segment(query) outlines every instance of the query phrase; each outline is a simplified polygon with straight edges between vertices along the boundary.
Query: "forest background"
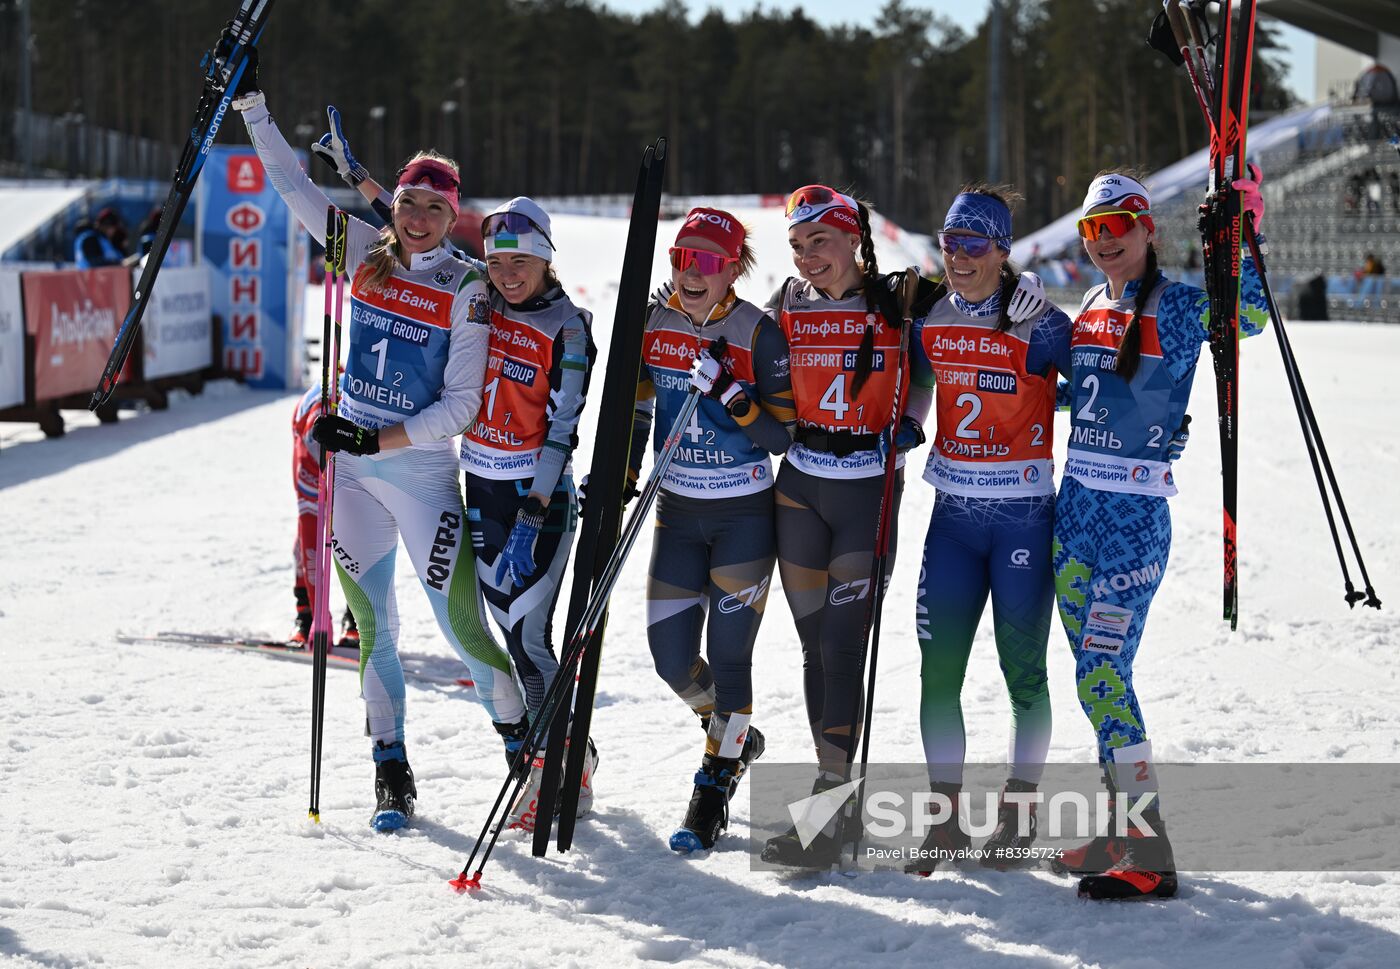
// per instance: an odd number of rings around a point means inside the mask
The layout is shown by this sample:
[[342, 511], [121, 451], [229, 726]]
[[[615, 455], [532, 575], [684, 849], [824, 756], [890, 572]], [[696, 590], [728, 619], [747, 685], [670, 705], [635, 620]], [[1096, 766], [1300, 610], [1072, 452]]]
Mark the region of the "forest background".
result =
[[[911, 230], [931, 231], [962, 183], [987, 178], [993, 144], [999, 157], [998, 178], [1026, 195], [1017, 230], [1022, 235], [1076, 205], [1090, 176], [1105, 166], [1161, 167], [1206, 144], [1204, 127], [1184, 76], [1144, 44], [1156, 3], [1151, 0], [1001, 0], [1001, 29], [993, 30], [991, 13], [971, 34], [933, 13], [888, 0], [867, 26], [819, 26], [801, 12], [755, 11], [733, 18], [717, 7], [697, 16], [677, 0], [639, 17], [616, 13], [586, 0], [298, 0], [277, 4], [262, 44], [261, 83], [283, 132], [308, 142], [325, 131], [325, 104], [339, 106], [355, 153], [376, 173], [391, 173], [412, 150], [433, 145], [462, 162], [465, 194], [482, 197], [631, 193], [640, 149], [660, 133], [671, 139], [667, 190], [674, 194], [779, 193], [816, 180], [851, 190]], [[199, 87], [198, 58], [236, 7], [233, 0], [49, 0], [31, 5], [32, 110], [177, 145], [193, 114]], [[1275, 36], [1260, 24], [1251, 121], [1291, 106]], [[18, 3], [0, 0], [0, 113], [18, 103]], [[994, 48], [1002, 53], [999, 97], [990, 67]], [[988, 118], [999, 116], [994, 144]], [[245, 137], [234, 125], [225, 140]]]

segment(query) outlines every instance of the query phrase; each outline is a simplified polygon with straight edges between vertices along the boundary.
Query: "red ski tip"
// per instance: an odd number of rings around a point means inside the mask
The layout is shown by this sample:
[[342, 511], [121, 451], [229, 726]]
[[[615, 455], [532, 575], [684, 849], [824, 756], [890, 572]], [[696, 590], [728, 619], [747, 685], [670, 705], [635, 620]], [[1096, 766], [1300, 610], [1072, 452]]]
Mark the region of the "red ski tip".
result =
[[448, 882], [457, 894], [462, 894], [473, 891], [479, 890], [481, 886], [481, 872], [479, 871], [473, 876], [469, 878], [464, 870], [460, 875]]

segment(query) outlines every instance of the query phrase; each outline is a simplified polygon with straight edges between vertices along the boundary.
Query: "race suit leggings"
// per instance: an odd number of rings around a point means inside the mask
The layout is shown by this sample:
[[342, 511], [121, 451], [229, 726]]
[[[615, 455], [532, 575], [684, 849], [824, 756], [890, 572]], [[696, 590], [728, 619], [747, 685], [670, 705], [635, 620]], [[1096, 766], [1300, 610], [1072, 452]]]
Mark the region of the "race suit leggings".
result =
[[[1099, 760], [1117, 777], [1119, 790], [1132, 794], [1137, 783], [1149, 781], [1151, 752], [1132, 677], [1132, 667], [1152, 600], [1166, 570], [1171, 541], [1171, 524], [1167, 498], [1095, 490], [1072, 478], [1064, 479], [1057, 502], [1053, 549], [1057, 605], [1075, 659], [1078, 698], [1096, 734]], [[1114, 767], [1125, 762], [1137, 765], [1130, 778]]]
[[494, 722], [514, 723], [524, 715], [523, 701], [511, 675], [510, 660], [485, 629], [457, 474], [456, 456], [448, 449], [409, 449], [382, 459], [337, 455], [333, 513], [333, 556], [347, 599], [360, 631], [362, 688], [371, 739], [387, 745], [404, 740], [405, 681], [398, 653], [399, 622], [394, 584], [396, 550], [401, 536], [445, 639], [470, 670], [477, 694]]
[[988, 597], [992, 600], [993, 626], [999, 663], [1011, 702], [1010, 777], [1032, 783], [1040, 782], [1051, 737], [1051, 709], [1047, 685], [1046, 656], [1054, 598], [1050, 551], [1054, 516], [1054, 495], [1011, 498], [975, 498], [939, 492], [931, 516], [920, 573], [916, 624], [922, 657], [921, 734], [931, 782], [961, 784], [966, 745], [961, 693], [973, 640]]
[[[738, 757], [752, 711], [752, 652], [765, 607], [776, 557], [772, 489], [750, 495], [711, 499], [682, 496], [662, 491], [658, 499], [656, 529], [647, 587], [647, 636], [657, 673], [701, 718], [709, 718], [705, 752], [724, 757]], [[705, 657], [701, 656], [702, 632], [705, 640]]]
[[533, 479], [495, 480], [471, 474], [465, 475], [467, 513], [479, 581], [488, 608], [502, 634], [525, 695], [531, 718], [537, 713], [559, 666], [552, 640], [552, 620], [579, 515], [572, 478], [564, 474], [552, 495], [533, 551], [536, 570], [519, 586], [514, 586], [508, 573], [496, 582], [498, 558], [507, 541]]
[[[817, 477], [784, 463], [777, 477], [775, 498], [780, 576], [802, 647], [806, 705], [819, 765], [824, 772], [845, 774], [856, 751], [860, 732], [864, 693], [861, 675], [874, 548], [883, 486], [881, 475], [852, 479]], [[902, 477], [900, 472], [889, 517], [891, 531], [886, 583], [893, 568]]]

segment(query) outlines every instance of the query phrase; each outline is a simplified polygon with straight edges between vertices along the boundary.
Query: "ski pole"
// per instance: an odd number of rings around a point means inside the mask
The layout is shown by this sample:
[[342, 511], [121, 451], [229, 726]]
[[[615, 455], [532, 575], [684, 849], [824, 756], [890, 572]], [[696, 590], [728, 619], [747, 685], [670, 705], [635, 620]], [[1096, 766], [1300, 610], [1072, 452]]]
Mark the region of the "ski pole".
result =
[[[912, 266], [905, 270], [901, 287], [901, 307], [903, 311], [894, 396], [888, 430], [889, 442], [884, 461], [882, 490], [879, 508], [868, 601], [862, 639], [862, 669], [858, 671], [857, 683], [865, 672], [867, 652], [869, 661], [862, 732], [860, 740], [860, 776], [864, 777], [867, 769], [870, 737], [872, 727], [879, 643], [885, 585], [888, 566], [890, 535], [893, 526], [895, 489], [898, 461], [897, 436], [905, 405], [904, 379], [912, 325], [912, 308], [920, 275]], [[852, 862], [857, 858], [863, 825], [863, 805], [857, 796], [856, 815], [860, 821], [852, 850]], [[854, 758], [855, 748], [853, 744], [847, 756], [848, 768]]]
[[[317, 556], [315, 564], [316, 599], [314, 604], [312, 634], [312, 713], [311, 776], [309, 818], [319, 823], [319, 804], [324, 727], [325, 694], [330, 632], [332, 628], [329, 601], [335, 456], [323, 447], [319, 456], [320, 478], [317, 506]], [[321, 414], [334, 414], [338, 408], [339, 391], [338, 370], [346, 252], [347, 216], [328, 205], [325, 243], [324, 314], [323, 320]]]
[[[1374, 590], [1328, 454], [1288, 336], [1268, 279], [1264, 259], [1266, 250], [1259, 240], [1251, 217], [1246, 219], [1246, 239], [1258, 271], [1279, 345], [1290, 387], [1344, 580], [1346, 601], [1352, 609], [1358, 601], [1380, 610], [1381, 603]], [[1365, 593], [1356, 590], [1350, 577], [1328, 495], [1329, 486], [1334, 499], [1365, 586]], [[1322, 472], [1325, 468], [1327, 482], [1325, 486]]]
[[[506, 781], [498, 795], [470, 856], [459, 875], [448, 883], [459, 893], [479, 888], [482, 873], [504, 826], [505, 817], [495, 818], [509, 791], [512, 802], [520, 793], [528, 777], [527, 767], [534, 758], [554, 719], [562, 710], [559, 700], [571, 683], [572, 672], [605, 615], [610, 596], [632, 547], [649, 517], [650, 510], [700, 399], [699, 389], [691, 388], [684, 399], [635, 507], [587, 602], [583, 615], [569, 642], [569, 647], [550, 686], [536, 720], [531, 724], [524, 743], [515, 756]], [[725, 342], [721, 337], [711, 345], [710, 353], [723, 354]], [[485, 848], [479, 864], [475, 860], [484, 842]]]

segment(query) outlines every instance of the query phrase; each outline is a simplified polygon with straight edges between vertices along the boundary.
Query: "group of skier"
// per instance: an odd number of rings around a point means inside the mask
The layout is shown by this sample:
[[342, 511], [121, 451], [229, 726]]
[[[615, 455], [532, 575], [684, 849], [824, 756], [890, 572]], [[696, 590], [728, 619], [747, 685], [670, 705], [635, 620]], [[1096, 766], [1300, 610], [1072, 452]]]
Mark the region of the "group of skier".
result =
[[[1045, 666], [1055, 603], [1075, 658], [1078, 696], [1095, 732], [1106, 786], [1150, 805], [1125, 838], [1111, 833], [1059, 859], [1090, 897], [1171, 896], [1177, 883], [1159, 808], [1152, 753], [1132, 681], [1132, 664], [1170, 549], [1171, 464], [1186, 441], [1186, 404], [1209, 317], [1207, 295], [1158, 271], [1148, 190], [1130, 171], [1104, 172], [1088, 187], [1078, 228], [1088, 256], [1109, 281], [1088, 291], [1074, 318], [1044, 300], [1038, 279], [1010, 268], [1013, 193], [970, 185], [953, 200], [938, 236], [947, 276], [910, 288], [877, 267], [867, 204], [821, 184], [790, 192], [784, 212], [796, 271], [761, 309], [735, 295], [734, 283], [755, 265], [746, 227], [729, 211], [691, 209], [669, 250], [671, 273], [648, 305], [632, 435], [632, 476], [641, 475], [649, 431], [658, 450], [692, 392], [702, 395], [661, 483], [647, 593], [647, 637], [657, 673], [701, 721], [704, 742], [691, 800], [670, 847], [683, 853], [712, 847], [726, 826], [731, 796], [765, 741], [753, 724], [752, 654], [776, 564], [801, 643], [805, 697], [817, 768], [815, 792], [849, 781], [861, 732], [874, 559], [882, 516], [892, 562], [905, 452], [932, 439], [924, 477], [937, 491], [921, 561], [916, 628], [922, 659], [921, 729], [931, 788], [957, 804], [966, 747], [959, 695], [977, 624], [990, 596], [998, 655], [1013, 709], [1008, 794], [1036, 790], [1052, 727]], [[413, 157], [385, 192], [354, 159], [332, 108], [331, 130], [316, 148], [389, 219], [381, 230], [351, 218], [346, 261], [352, 281], [349, 344], [338, 412], [315, 418], [312, 438], [338, 453], [333, 538], [335, 565], [358, 628], [368, 725], [376, 768], [376, 828], [394, 829], [412, 818], [416, 790], [404, 747], [404, 689], [393, 581], [395, 549], [402, 538], [445, 637], [466, 664], [511, 759], [558, 669], [550, 625], [581, 504], [569, 466], [594, 358], [590, 314], [572, 304], [550, 266], [555, 252], [548, 215], [530, 198], [511, 199], [483, 222], [485, 266], [454, 252], [447, 237], [460, 212], [457, 165], [432, 151]], [[252, 70], [234, 100], [273, 183], [305, 227], [323, 243], [327, 199], [308, 178], [273, 122]], [[792, 830], [768, 841], [762, 857], [782, 865], [830, 865], [851, 837], [840, 813], [812, 840]], [[1005, 801], [989, 844], [1004, 865], [1035, 838]], [[1057, 379], [1073, 428], [1058, 497], [1052, 449]], [[1264, 298], [1246, 260], [1241, 335], [1263, 328]], [[957, 814], [932, 829], [926, 846], [952, 856], [969, 844]], [[533, 827], [535, 775], [509, 815], [514, 827]], [[1263, 213], [1256, 180], [1234, 183], [1259, 220]], [[590, 746], [579, 813], [588, 809], [596, 754]], [[484, 623], [489, 610], [507, 645], [502, 651]], [[896, 463], [892, 501], [884, 488], [887, 461]]]

